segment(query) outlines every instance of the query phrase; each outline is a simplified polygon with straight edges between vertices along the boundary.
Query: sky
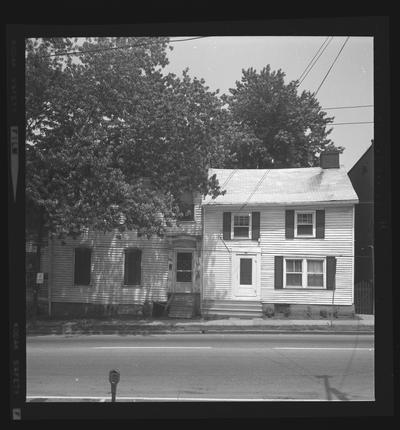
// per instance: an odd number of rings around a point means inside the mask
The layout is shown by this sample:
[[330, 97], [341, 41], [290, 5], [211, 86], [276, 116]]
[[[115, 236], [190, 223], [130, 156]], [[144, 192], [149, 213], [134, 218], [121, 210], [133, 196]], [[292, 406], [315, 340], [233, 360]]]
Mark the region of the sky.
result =
[[[214, 36], [180, 42], [172, 42], [173, 50], [168, 53], [170, 63], [164, 71], [181, 75], [183, 69], [188, 67], [190, 76], [204, 79], [207, 86], [213, 91], [219, 89], [220, 93], [229, 93], [229, 88], [235, 87], [235, 82], [241, 79], [243, 69], [252, 67], [259, 71], [269, 63], [272, 70], [281, 69], [286, 75], [286, 82], [298, 79], [306, 69], [312, 59], [329, 35], [306, 37], [260, 36]], [[364, 107], [340, 109], [326, 109], [334, 107], [373, 105], [373, 37], [350, 37], [319, 90], [316, 97], [329, 116], [335, 116], [333, 129], [329, 137], [335, 145], [345, 147], [340, 162], [348, 172], [369, 147], [373, 138], [373, 123], [363, 124], [341, 124], [351, 122], [373, 122], [373, 107]], [[327, 46], [300, 85], [299, 90], [316, 91], [334, 61], [346, 39], [346, 34], [342, 37], [335, 36]], [[171, 41], [184, 38], [171, 37]]]

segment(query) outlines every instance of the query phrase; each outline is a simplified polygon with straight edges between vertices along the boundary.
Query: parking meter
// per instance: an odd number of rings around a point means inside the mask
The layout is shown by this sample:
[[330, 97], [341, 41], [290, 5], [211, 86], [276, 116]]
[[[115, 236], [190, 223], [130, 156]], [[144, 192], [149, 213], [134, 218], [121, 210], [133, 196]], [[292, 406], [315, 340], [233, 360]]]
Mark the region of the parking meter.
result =
[[114, 402], [115, 402], [116, 394], [116, 388], [118, 383], [120, 379], [120, 374], [119, 370], [115, 369], [114, 369], [109, 372], [109, 381], [111, 385], [111, 396], [112, 394], [111, 401]]

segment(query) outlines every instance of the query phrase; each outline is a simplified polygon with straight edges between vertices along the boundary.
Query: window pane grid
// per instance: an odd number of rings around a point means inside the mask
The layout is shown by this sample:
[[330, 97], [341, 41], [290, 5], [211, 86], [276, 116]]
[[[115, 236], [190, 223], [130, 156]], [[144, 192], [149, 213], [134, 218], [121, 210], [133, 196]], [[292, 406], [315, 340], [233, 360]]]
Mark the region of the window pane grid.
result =
[[296, 236], [313, 236], [314, 234], [314, 213], [310, 212], [306, 213], [297, 213], [296, 216]]
[[323, 274], [323, 261], [321, 260], [307, 260], [307, 286], [312, 287], [323, 287], [324, 283]]
[[297, 287], [301, 287], [302, 285], [302, 260], [296, 259], [292, 259], [290, 260], [286, 260], [286, 285], [288, 286]]
[[301, 214], [297, 214], [297, 223], [303, 225], [312, 225], [313, 223], [313, 214], [311, 213], [299, 213]]
[[247, 215], [245, 216], [234, 216], [234, 226], [249, 226], [249, 216]]
[[249, 237], [250, 227], [250, 216], [248, 215], [234, 215], [233, 220], [233, 237], [242, 238], [247, 238]]
[[324, 260], [320, 259], [308, 259], [285, 259], [286, 287], [299, 287], [301, 288], [312, 287], [324, 288]]

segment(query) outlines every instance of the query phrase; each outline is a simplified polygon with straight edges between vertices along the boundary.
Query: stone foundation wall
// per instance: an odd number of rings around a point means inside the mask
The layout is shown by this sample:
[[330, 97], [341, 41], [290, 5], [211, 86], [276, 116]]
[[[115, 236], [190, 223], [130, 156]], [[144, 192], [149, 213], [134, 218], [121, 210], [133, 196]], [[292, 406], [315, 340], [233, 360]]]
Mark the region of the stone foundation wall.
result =
[[278, 304], [262, 303], [263, 310], [263, 314], [268, 317], [289, 318], [308, 319], [353, 318], [355, 317], [355, 312], [354, 305], [312, 305], [284, 304]]
[[71, 318], [109, 317], [125, 316], [140, 317], [150, 317], [153, 315], [154, 307], [158, 305], [151, 302], [146, 302], [143, 304], [126, 304], [112, 305], [76, 303], [56, 302], [52, 302], [52, 317]]

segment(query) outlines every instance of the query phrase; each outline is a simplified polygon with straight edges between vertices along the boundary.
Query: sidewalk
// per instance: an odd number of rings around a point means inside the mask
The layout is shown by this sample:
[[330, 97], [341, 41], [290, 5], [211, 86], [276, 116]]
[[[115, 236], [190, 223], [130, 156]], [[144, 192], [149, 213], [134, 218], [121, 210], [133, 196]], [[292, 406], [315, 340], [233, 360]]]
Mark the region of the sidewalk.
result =
[[260, 318], [248, 319], [232, 318], [205, 320], [200, 318], [187, 320], [181, 319], [118, 319], [114, 318], [104, 319], [45, 320], [38, 320], [35, 325], [28, 321], [26, 335], [45, 335], [52, 334], [67, 335], [90, 334], [136, 334], [201, 333], [318, 333], [345, 333], [374, 334], [374, 315], [356, 315], [355, 319], [321, 319], [317, 320], [307, 319], [300, 320], [288, 319]]

